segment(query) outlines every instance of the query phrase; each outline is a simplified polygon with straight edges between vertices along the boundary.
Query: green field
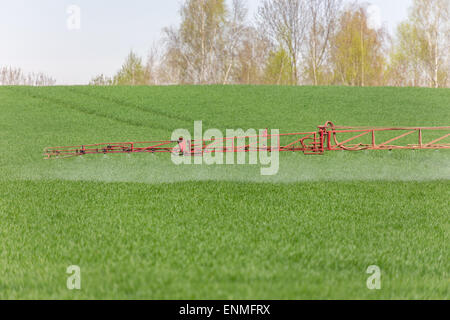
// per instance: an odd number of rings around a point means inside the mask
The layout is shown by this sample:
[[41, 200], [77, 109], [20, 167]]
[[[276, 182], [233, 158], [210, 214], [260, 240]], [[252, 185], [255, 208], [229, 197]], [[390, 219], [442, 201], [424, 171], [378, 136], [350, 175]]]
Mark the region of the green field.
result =
[[[450, 205], [450, 150], [333, 152], [320, 156], [305, 156], [301, 153], [281, 153], [279, 174], [261, 177], [258, 165], [175, 166], [168, 155], [139, 154], [127, 155], [95, 155], [63, 160], [43, 160], [43, 147], [104, 142], [166, 140], [176, 128], [193, 129], [193, 120], [202, 120], [204, 129], [271, 128], [286, 132], [312, 131], [329, 119], [339, 125], [403, 126], [450, 126], [450, 89], [240, 86], [174, 86], [170, 87], [0, 87], [0, 298], [103, 299], [337, 299], [450, 298]], [[79, 264], [82, 274], [82, 290], [66, 289], [66, 267]], [[382, 271], [382, 290], [367, 290], [368, 265], [378, 265]]]

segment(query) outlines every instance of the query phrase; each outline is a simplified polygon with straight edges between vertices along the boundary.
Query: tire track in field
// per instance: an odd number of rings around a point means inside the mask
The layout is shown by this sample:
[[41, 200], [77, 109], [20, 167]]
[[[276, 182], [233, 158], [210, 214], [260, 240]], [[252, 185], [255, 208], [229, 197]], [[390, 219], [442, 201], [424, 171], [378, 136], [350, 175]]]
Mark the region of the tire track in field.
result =
[[124, 124], [137, 127], [147, 128], [152, 128], [156, 129], [172, 131], [174, 129], [164, 126], [152, 124], [153, 125], [147, 125], [140, 122], [122, 118], [109, 114], [86, 108], [67, 100], [47, 96], [37, 93], [32, 93], [28, 90], [21, 90], [21, 92], [25, 92], [27, 96], [44, 101], [59, 105], [60, 107], [76, 111], [85, 114], [115, 121]]
[[88, 97], [113, 103], [119, 106], [125, 106], [129, 108], [135, 109], [146, 113], [158, 115], [163, 117], [184, 122], [188, 122], [193, 123], [195, 120], [188, 117], [182, 117], [147, 107], [139, 106], [123, 100], [111, 97], [90, 93], [83, 88], [79, 88], [75, 89], [70, 87], [65, 89], [74, 93], [75, 94], [81, 94]]

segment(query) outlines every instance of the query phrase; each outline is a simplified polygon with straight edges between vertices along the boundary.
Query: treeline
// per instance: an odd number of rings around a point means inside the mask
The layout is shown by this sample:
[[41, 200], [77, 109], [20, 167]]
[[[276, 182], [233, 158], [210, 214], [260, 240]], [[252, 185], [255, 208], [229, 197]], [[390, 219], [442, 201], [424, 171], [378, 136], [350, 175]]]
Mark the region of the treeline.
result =
[[41, 72], [37, 73], [25, 73], [22, 69], [18, 68], [8, 67], [0, 67], [0, 85], [16, 85], [39, 86], [51, 86], [57, 83], [55, 79]]
[[[411, 86], [450, 87], [450, 0], [413, 0], [407, 19], [399, 24], [394, 35], [390, 35], [384, 27], [376, 28], [371, 25], [366, 5], [344, 2], [340, 0], [262, 0], [254, 17], [249, 18], [248, 9], [244, 0], [184, 0], [180, 7], [181, 23], [177, 26], [164, 28], [159, 42], [152, 47], [145, 61], [134, 52], [130, 52], [120, 70], [112, 77], [101, 75], [94, 77], [89, 83], [93, 85], [155, 85], [178, 84], [254, 84], [309, 85], [390, 86]], [[40, 86], [55, 85], [55, 79], [42, 73], [24, 73], [20, 68], [2, 67], [0, 71], [0, 85], [25, 85]]]
[[254, 18], [250, 21], [248, 17], [248, 10], [243, 0], [233, 0], [230, 6], [223, 0], [186, 0], [180, 7], [181, 22], [179, 26], [165, 28], [160, 43], [151, 50], [146, 63], [132, 51], [119, 71], [112, 79], [101, 75], [90, 81], [95, 85], [220, 84], [337, 85], [364, 86], [415, 86], [450, 87], [450, 0], [414, 0], [407, 19], [398, 26], [394, 37], [390, 36], [384, 27], [374, 28], [367, 13], [367, 6], [354, 3], [344, 3], [340, 0], [262, 0]]

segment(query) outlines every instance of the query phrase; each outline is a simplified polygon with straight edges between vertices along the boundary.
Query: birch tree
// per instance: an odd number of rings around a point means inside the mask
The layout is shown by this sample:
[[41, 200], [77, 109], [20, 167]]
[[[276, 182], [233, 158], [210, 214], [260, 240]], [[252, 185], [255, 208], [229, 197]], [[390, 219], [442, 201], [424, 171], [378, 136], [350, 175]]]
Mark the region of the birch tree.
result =
[[414, 0], [410, 13], [410, 20], [420, 45], [415, 55], [419, 56], [429, 81], [431, 87], [438, 87], [446, 84], [448, 76], [448, 71], [450, 44], [450, 0]]
[[145, 66], [146, 76], [146, 81], [148, 85], [157, 85], [160, 83], [161, 77], [161, 54], [158, 46], [157, 43], [153, 43], [153, 44], [149, 51], [147, 59], [147, 62]]
[[390, 53], [390, 63], [387, 73], [389, 84], [395, 86], [424, 86], [428, 85], [425, 73], [421, 63], [421, 43], [413, 26], [408, 20], [399, 24], [397, 28], [396, 37]]
[[223, 84], [227, 84], [234, 68], [245, 36], [246, 30], [249, 28], [246, 24], [246, 20], [248, 9], [242, 0], [233, 0], [232, 3], [231, 15], [225, 24], [224, 46], [224, 50], [222, 54], [225, 69], [224, 72]]
[[222, 66], [220, 59], [224, 44], [222, 29], [224, 28], [226, 13], [226, 6], [224, 0], [188, 0], [182, 6], [180, 11], [182, 20], [180, 28], [170, 28], [164, 30], [169, 58], [168, 62], [172, 63], [172, 68], [177, 69], [182, 82], [186, 82], [195, 84], [216, 83], [222, 78]]
[[270, 41], [266, 36], [253, 27], [247, 27], [245, 30], [239, 47], [237, 59], [233, 73], [233, 77], [234, 83], [243, 84], [261, 84], [266, 83], [265, 74], [266, 65], [272, 48]]
[[312, 81], [313, 85], [318, 85], [321, 81], [322, 68], [329, 62], [330, 52], [330, 43], [336, 28], [339, 17], [339, 13], [342, 2], [341, 0], [306, 0], [307, 21], [306, 44], [305, 52], [307, 68], [307, 75]]
[[290, 66], [292, 74], [291, 78], [294, 84], [298, 84], [299, 80], [299, 67], [301, 59], [302, 42], [306, 39], [307, 20], [306, 5], [304, 0], [263, 0], [261, 5], [258, 9], [257, 18], [258, 25], [260, 30], [269, 37], [274, 44], [274, 47], [280, 47], [288, 53]]
[[384, 73], [386, 61], [384, 44], [387, 34], [383, 28], [377, 30], [371, 29], [368, 25], [368, 19], [366, 11], [364, 7], [349, 7], [343, 13], [340, 18], [336, 34], [333, 38], [332, 43], [333, 49], [332, 60], [335, 78], [336, 83], [355, 86], [378, 85], [384, 84]]

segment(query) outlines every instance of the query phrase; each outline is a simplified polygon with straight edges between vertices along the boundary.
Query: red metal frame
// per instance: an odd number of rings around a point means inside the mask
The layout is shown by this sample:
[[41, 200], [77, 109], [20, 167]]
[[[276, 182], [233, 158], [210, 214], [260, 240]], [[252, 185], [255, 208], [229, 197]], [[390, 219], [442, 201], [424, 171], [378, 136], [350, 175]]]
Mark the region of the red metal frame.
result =
[[[182, 139], [175, 141], [127, 142], [123, 143], [105, 143], [75, 146], [45, 148], [44, 153], [46, 159], [71, 157], [92, 154], [141, 153], [163, 153], [178, 152], [192, 156], [215, 152], [242, 152], [277, 151], [281, 152], [292, 151], [301, 151], [308, 155], [319, 155], [327, 151], [336, 151], [345, 150], [350, 151], [408, 149], [412, 150], [423, 149], [450, 149], [450, 127], [410, 127], [388, 128], [360, 127], [339, 127], [328, 121], [315, 132], [278, 134], [267, 134], [267, 130], [261, 135], [203, 140], [182, 141]], [[414, 143], [406, 142], [404, 138], [413, 134], [418, 134]], [[431, 141], [426, 142], [426, 133], [435, 133]], [[276, 150], [269, 146], [272, 139], [277, 139]], [[267, 145], [262, 146], [256, 142], [267, 138]], [[245, 139], [244, 145], [236, 145], [236, 139]], [[369, 142], [358, 140], [370, 136]], [[377, 143], [383, 135], [383, 142]], [[343, 141], [339, 141], [341, 137], [345, 137]], [[443, 142], [447, 138], [447, 142]]]
[[[442, 141], [450, 137], [450, 127], [414, 127], [380, 128], [358, 127], [340, 127], [334, 126], [331, 122], [327, 122], [324, 126], [320, 126], [319, 130], [327, 139], [327, 144], [325, 149], [328, 151], [343, 150], [353, 151], [366, 150], [382, 150], [405, 149], [413, 150], [422, 149], [450, 149], [450, 142], [444, 143]], [[401, 139], [413, 134], [417, 135], [415, 142], [404, 143], [399, 143]], [[370, 143], [349, 143], [367, 135], [371, 136]], [[434, 140], [428, 142], [424, 142], [424, 135], [431, 132], [435, 134]], [[339, 142], [337, 138], [338, 134], [350, 134], [351, 136], [344, 141]], [[384, 133], [384, 138], [382, 143], [377, 143], [377, 137]], [[397, 142], [396, 145], [391, 143]]]

